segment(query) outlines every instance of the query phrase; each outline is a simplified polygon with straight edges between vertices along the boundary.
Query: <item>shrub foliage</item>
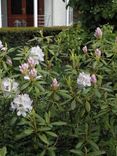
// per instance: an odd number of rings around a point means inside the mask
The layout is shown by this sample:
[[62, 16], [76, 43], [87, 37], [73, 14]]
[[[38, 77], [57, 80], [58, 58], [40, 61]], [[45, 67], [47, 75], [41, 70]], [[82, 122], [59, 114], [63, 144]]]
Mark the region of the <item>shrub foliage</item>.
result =
[[[79, 156], [117, 156], [117, 81], [117, 41], [116, 34], [114, 34], [111, 26], [103, 26], [103, 28], [98, 28], [93, 36], [90, 36], [91, 40], [89, 41], [87, 36], [84, 30], [75, 29], [79, 34], [77, 42], [73, 42], [75, 33], [73, 33], [73, 29], [68, 31], [68, 30], [62, 32], [55, 38], [48, 36], [44, 37], [42, 31], [40, 37], [32, 39], [28, 44], [23, 47], [10, 48], [10, 49], [1, 43], [0, 60], [0, 139], [0, 153], [2, 156], [6, 155], [11, 156], [72, 156], [78, 155]], [[36, 64], [28, 57], [34, 52], [37, 57], [32, 56], [35, 60], [40, 61]], [[25, 94], [30, 96], [25, 99], [24, 96]], [[68, 33], [70, 37], [68, 42]], [[37, 54], [35, 50], [39, 50]], [[26, 66], [27, 61], [29, 66]], [[17, 83], [19, 84], [17, 88]]]
[[63, 26], [59, 27], [40, 27], [36, 28], [32, 27], [26, 28], [28, 27], [21, 28], [17, 27], [19, 28], [1, 28], [0, 31], [0, 39], [4, 42], [6, 42], [9, 46], [14, 47], [18, 45], [24, 46], [28, 40], [29, 40], [36, 36], [39, 36], [41, 30], [42, 31], [43, 31], [44, 36], [55, 36], [61, 32], [63, 30], [67, 28], [65, 26], [61, 27]]
[[77, 13], [79, 10], [79, 18], [80, 18], [82, 23], [86, 26], [91, 29], [94, 29], [98, 24], [98, 26], [103, 24], [107, 24], [108, 23], [115, 26], [117, 29], [117, 22], [116, 24], [117, 16], [117, 1], [115, 0], [85, 0], [69, 0], [69, 4], [67, 4], [74, 8], [74, 11], [75, 9]]

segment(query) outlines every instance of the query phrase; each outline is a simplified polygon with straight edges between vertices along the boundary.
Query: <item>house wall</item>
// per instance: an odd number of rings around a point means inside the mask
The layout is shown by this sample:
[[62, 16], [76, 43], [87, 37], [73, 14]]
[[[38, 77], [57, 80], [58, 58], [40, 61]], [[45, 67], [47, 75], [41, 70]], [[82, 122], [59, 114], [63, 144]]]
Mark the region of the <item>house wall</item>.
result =
[[59, 26], [66, 25], [66, 3], [65, 3], [61, 0], [53, 0], [53, 24], [54, 26], [58, 26], [61, 25]]
[[66, 8], [66, 3], [65, 3], [61, 0], [45, 0], [45, 8], [44, 6], [45, 14], [45, 26], [61, 26], [66, 25], [66, 11], [67, 13]]
[[2, 25], [3, 27], [7, 27], [7, 0], [2, 0]]
[[[44, 6], [45, 22], [45, 26], [63, 26], [67, 24], [67, 16], [66, 3], [65, 3], [61, 0], [44, 0]], [[2, 26], [5, 27], [7, 26], [7, 0], [2, 0]]]
[[44, 7], [45, 21], [45, 26], [52, 26], [53, 24], [53, 0], [44, 0]]

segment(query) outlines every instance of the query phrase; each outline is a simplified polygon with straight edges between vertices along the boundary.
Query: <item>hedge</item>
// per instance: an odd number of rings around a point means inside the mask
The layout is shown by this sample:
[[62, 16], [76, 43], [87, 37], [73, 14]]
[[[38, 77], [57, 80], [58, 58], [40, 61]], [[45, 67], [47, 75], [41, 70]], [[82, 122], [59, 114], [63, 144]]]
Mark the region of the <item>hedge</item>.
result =
[[1, 39], [3, 43], [7, 43], [10, 46], [14, 46], [12, 47], [19, 45], [25, 45], [26, 42], [31, 39], [35, 37], [33, 36], [39, 36], [39, 32], [42, 31], [43, 31], [43, 35], [46, 36], [55, 36], [61, 32], [63, 30], [69, 28], [65, 26], [57, 26], [55, 27], [40, 27], [36, 28], [32, 27], [26, 27], [20, 28], [22, 27], [18, 28], [20, 27], [2, 28], [0, 30], [0, 41]]

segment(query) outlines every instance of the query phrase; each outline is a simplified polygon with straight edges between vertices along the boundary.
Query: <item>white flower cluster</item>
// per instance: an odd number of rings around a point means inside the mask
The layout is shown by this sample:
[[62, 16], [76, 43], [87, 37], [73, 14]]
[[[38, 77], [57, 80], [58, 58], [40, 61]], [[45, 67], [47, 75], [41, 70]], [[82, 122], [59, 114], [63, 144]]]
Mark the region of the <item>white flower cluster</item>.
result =
[[10, 96], [10, 98], [13, 92], [14, 94], [15, 92], [16, 96], [13, 101], [12, 103], [11, 101], [11, 110], [15, 111], [15, 110], [17, 111], [17, 115], [20, 116], [21, 114], [24, 118], [26, 115], [26, 114], [32, 110], [32, 102], [33, 102], [30, 98], [28, 94], [24, 94], [18, 95], [19, 90], [18, 89], [19, 83], [18, 83], [13, 79], [8, 78], [4, 78], [1, 82], [1, 89], [5, 97], [6, 97]]
[[13, 93], [15, 93], [15, 95], [18, 91], [18, 87], [19, 85], [15, 80], [8, 78], [4, 78], [1, 83], [1, 88], [4, 94], [4, 96], [9, 96]]
[[14, 112], [16, 110], [17, 111], [17, 115], [20, 116], [21, 114], [24, 118], [26, 115], [26, 114], [32, 110], [32, 102], [33, 102], [30, 98], [28, 94], [20, 94], [22, 95], [17, 95], [14, 99], [12, 103], [11, 101], [11, 108]]
[[31, 48], [29, 56], [33, 58], [36, 64], [40, 64], [38, 63], [44, 61], [44, 53], [43, 53], [41, 48], [38, 46], [34, 47]]
[[87, 86], [91, 86], [91, 79], [90, 74], [89, 74], [82, 72], [81, 74], [80, 72], [78, 79], [77, 77], [77, 82], [80, 88], [83, 88]]

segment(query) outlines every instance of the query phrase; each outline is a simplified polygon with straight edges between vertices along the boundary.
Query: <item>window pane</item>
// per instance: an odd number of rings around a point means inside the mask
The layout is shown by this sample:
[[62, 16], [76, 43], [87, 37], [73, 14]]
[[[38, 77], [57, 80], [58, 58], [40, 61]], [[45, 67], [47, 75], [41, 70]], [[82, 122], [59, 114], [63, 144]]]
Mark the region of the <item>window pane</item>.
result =
[[11, 13], [14, 14], [22, 14], [22, 0], [11, 0]]
[[33, 0], [26, 0], [26, 14], [31, 15], [33, 15]]

